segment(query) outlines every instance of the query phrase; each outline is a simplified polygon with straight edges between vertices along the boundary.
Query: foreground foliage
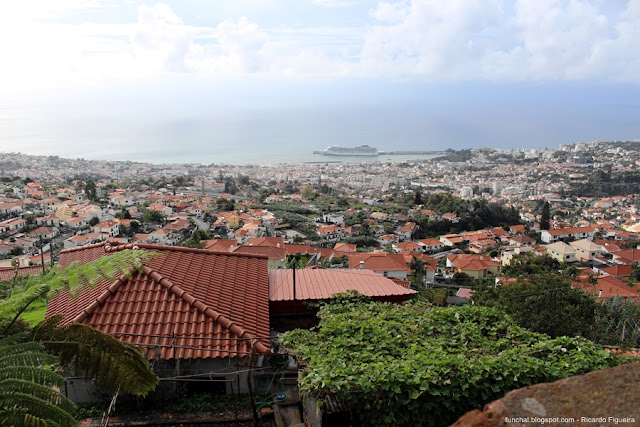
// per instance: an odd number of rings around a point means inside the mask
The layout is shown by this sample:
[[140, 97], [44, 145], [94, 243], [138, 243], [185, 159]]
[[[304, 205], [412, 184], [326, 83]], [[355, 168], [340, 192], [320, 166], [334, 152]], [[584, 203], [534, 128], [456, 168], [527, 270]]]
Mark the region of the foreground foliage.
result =
[[428, 304], [417, 302], [406, 305], [394, 305], [378, 303], [351, 303], [338, 300], [336, 304], [327, 305], [319, 311], [320, 323], [315, 330], [296, 330], [285, 333], [281, 343], [293, 353], [306, 368], [300, 380], [303, 391], [321, 397], [332, 396], [346, 403], [364, 425], [447, 425], [469, 410], [501, 397], [510, 390], [537, 383], [557, 380], [569, 376], [621, 364], [617, 357], [599, 349], [587, 339], [562, 337], [554, 339], [519, 327], [504, 313], [494, 308], [471, 306], [432, 309]]
[[562, 336], [588, 336], [595, 323], [596, 302], [580, 289], [572, 288], [570, 277], [564, 277], [560, 273], [556, 275], [548, 274], [540, 274], [521, 278], [511, 284], [492, 287], [477, 288], [471, 300], [478, 304], [499, 308], [511, 316], [521, 326], [536, 332], [547, 334], [553, 337]]
[[111, 281], [123, 274], [127, 275], [139, 268], [143, 259], [149, 258], [148, 253], [140, 251], [123, 251], [84, 265], [74, 264], [64, 269], [55, 267], [45, 275], [21, 277], [6, 286], [0, 286], [0, 374], [0, 425], [23, 426], [65, 426], [77, 424], [72, 415], [75, 408], [74, 404], [56, 390], [66, 383], [62, 373], [67, 372], [93, 379], [98, 387], [107, 392], [143, 396], [155, 388], [158, 380], [139, 349], [83, 324], [60, 325], [61, 316], [54, 316], [42, 322], [32, 330], [20, 317], [32, 304], [48, 300], [58, 292], [66, 291], [76, 296], [84, 286], [95, 286], [100, 279]]

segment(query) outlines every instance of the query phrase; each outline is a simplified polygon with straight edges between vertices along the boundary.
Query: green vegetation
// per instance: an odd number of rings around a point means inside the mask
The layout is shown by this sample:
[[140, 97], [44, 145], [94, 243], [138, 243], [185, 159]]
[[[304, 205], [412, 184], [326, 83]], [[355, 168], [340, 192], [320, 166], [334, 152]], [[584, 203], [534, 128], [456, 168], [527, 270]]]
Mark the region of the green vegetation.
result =
[[534, 276], [542, 274], [559, 273], [561, 269], [573, 270], [573, 268], [566, 266], [568, 265], [561, 266], [560, 262], [553, 258], [547, 255], [541, 256], [534, 256], [531, 252], [519, 254], [514, 256], [510, 265], [502, 267], [501, 274], [507, 277], [516, 278], [524, 276]]
[[546, 202], [545, 202], [543, 206], [542, 211], [540, 222], [540, 229], [543, 230], [548, 230], [550, 227], [550, 206], [548, 201]]
[[411, 219], [420, 226], [415, 238], [421, 239], [451, 233], [458, 233], [470, 230], [478, 230], [497, 226], [506, 227], [520, 223], [519, 213], [513, 207], [509, 208], [482, 200], [465, 200], [457, 198], [448, 193], [433, 193], [428, 196], [424, 202], [424, 208], [432, 210], [441, 215], [445, 213], [453, 213], [461, 219], [456, 223], [445, 220], [431, 220], [427, 217], [418, 215]]
[[357, 422], [366, 425], [448, 425], [468, 410], [478, 408], [513, 389], [541, 382], [553, 381], [569, 376], [616, 365], [622, 362], [615, 356], [598, 348], [587, 339], [562, 337], [553, 339], [546, 335], [535, 333], [518, 326], [503, 312], [493, 308], [474, 306], [434, 308], [423, 302], [400, 305], [366, 302], [354, 303], [339, 297], [335, 303], [324, 306], [319, 312], [320, 323], [315, 330], [296, 330], [285, 333], [281, 340], [282, 344], [294, 354], [306, 369], [300, 378], [302, 390], [320, 398], [331, 396], [348, 405]]
[[523, 278], [507, 285], [478, 289], [474, 294], [471, 300], [478, 304], [494, 307], [504, 310], [508, 314], [521, 326], [536, 332], [548, 334], [553, 337], [562, 336], [588, 336], [595, 322], [595, 301], [582, 291], [571, 287], [570, 279], [564, 277], [547, 274], [533, 277]]
[[596, 305], [596, 320], [595, 327], [590, 337], [601, 344], [635, 348], [640, 347], [640, 306], [635, 301], [629, 300], [623, 300], [619, 297], [615, 297]]
[[204, 230], [196, 230], [191, 234], [190, 238], [181, 244], [180, 246], [203, 249], [205, 245], [201, 240], [208, 240], [212, 239], [212, 236]]
[[595, 169], [590, 173], [586, 181], [572, 183], [569, 192], [570, 196], [585, 197], [605, 197], [624, 196], [640, 193], [640, 172], [634, 171], [628, 171], [621, 173], [612, 173], [609, 167], [609, 170]]
[[166, 221], [166, 217], [160, 212], [154, 210], [143, 208], [141, 212], [143, 221], [145, 223], [162, 224]]
[[76, 425], [72, 415], [75, 405], [56, 390], [64, 384], [63, 372], [69, 372], [93, 379], [97, 387], [109, 393], [131, 394], [143, 396], [156, 387], [158, 379], [138, 348], [82, 324], [60, 325], [61, 316], [50, 317], [32, 329], [19, 318], [34, 304], [42, 303], [60, 291], [76, 295], [83, 286], [93, 286], [101, 279], [113, 280], [123, 274], [131, 274], [132, 268], [141, 269], [142, 260], [151, 256], [148, 252], [132, 251], [123, 251], [84, 265], [75, 263], [63, 270], [56, 266], [44, 275], [18, 277], [15, 281], [0, 284], [0, 424], [16, 426]]
[[85, 182], [84, 190], [85, 194], [89, 200], [94, 201], [98, 200], [97, 199], [97, 189], [96, 184], [93, 180], [89, 179]]
[[42, 301], [38, 301], [30, 306], [19, 318], [28, 323], [32, 327], [44, 320], [46, 312], [46, 302]]

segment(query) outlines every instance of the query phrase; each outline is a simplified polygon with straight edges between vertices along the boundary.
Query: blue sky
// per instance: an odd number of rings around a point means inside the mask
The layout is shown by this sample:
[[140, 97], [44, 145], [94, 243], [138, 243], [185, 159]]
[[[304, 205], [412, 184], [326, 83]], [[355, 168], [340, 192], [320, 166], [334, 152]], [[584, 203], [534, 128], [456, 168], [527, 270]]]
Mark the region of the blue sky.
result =
[[193, 151], [216, 135], [216, 144], [242, 150], [271, 145], [285, 151], [321, 149], [334, 143], [349, 145], [368, 143], [381, 149], [460, 148], [489, 145], [506, 148], [549, 147], [581, 140], [640, 139], [640, 0], [447, 0], [365, 1], [333, 0], [239, 0], [231, 1], [193, 0], [154, 2], [127, 0], [24, 0], [0, 5], [0, 151], [19, 151], [41, 154], [132, 157], [131, 144], [138, 145], [135, 156], [144, 158], [146, 150], [178, 143]]

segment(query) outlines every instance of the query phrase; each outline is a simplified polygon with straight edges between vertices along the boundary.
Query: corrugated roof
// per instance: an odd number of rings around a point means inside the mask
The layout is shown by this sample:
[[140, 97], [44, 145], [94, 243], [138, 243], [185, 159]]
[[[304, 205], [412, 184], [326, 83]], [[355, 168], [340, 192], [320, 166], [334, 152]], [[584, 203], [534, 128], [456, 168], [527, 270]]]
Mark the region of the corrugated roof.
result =
[[[312, 300], [329, 299], [333, 294], [345, 292], [352, 289], [371, 297], [406, 295], [416, 294], [416, 291], [408, 289], [383, 276], [366, 269], [305, 269], [296, 271], [296, 300]], [[293, 301], [293, 269], [281, 269], [269, 271], [269, 295], [270, 301]]]
[[[86, 288], [75, 301], [66, 293], [61, 293], [49, 302], [46, 314], [64, 313], [63, 322], [79, 321], [93, 326], [127, 341], [145, 345], [148, 358], [210, 358], [232, 356], [250, 351], [252, 341], [258, 352], [268, 352], [269, 321], [267, 257], [216, 252], [188, 248], [143, 244], [136, 244], [137, 248], [162, 254], [147, 262], [141, 273], [136, 272], [129, 279], [122, 277], [114, 282], [103, 281], [94, 289]], [[60, 265], [65, 266], [76, 260], [85, 263], [133, 245], [113, 247], [101, 243], [61, 252]], [[157, 348], [147, 347], [152, 344]]]

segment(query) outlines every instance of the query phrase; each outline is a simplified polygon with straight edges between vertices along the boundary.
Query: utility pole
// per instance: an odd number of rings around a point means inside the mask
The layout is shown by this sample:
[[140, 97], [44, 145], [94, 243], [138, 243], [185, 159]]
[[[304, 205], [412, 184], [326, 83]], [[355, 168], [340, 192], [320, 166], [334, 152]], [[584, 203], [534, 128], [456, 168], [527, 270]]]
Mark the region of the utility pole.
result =
[[45, 275], [44, 253], [44, 246], [42, 238], [42, 237], [41, 233], [39, 236], [41, 261], [42, 267], [42, 274]]
[[296, 296], [296, 272], [297, 258], [296, 258], [293, 264], [293, 299], [294, 317], [297, 317]]

